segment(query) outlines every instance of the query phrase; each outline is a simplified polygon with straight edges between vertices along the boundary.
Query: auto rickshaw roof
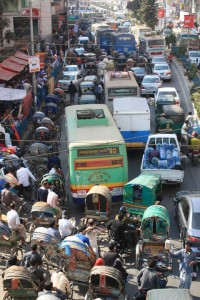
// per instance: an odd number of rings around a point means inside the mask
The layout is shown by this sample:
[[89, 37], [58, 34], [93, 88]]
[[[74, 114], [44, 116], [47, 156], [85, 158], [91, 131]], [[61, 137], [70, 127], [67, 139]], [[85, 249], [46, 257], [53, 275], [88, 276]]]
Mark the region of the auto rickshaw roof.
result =
[[184, 111], [180, 106], [173, 104], [175, 105], [163, 105], [162, 109], [164, 114], [169, 115], [185, 115]]
[[153, 189], [155, 187], [161, 182], [161, 178], [160, 174], [140, 174], [139, 176], [130, 181], [126, 184], [125, 183], [124, 189], [128, 189], [134, 185], [139, 185], [144, 186], [149, 189]]
[[95, 185], [97, 186], [93, 186], [88, 192], [86, 196], [86, 198], [87, 200], [87, 196], [91, 195], [92, 194], [99, 194], [105, 197], [109, 203], [112, 203], [112, 196], [111, 192], [107, 186]]
[[149, 290], [147, 294], [148, 300], [155, 300], [153, 299], [160, 300], [178, 300], [182, 299], [187, 300], [192, 300], [193, 298], [191, 295], [189, 290], [187, 289], [178, 289], [170, 288], [167, 288], [163, 289]]
[[101, 275], [101, 274], [106, 276], [111, 277], [114, 279], [122, 286], [124, 285], [124, 281], [121, 272], [116, 269], [112, 267], [104, 266], [97, 266], [93, 267], [90, 273], [89, 280], [90, 284], [91, 282], [91, 277], [94, 275]]
[[157, 217], [166, 221], [167, 225], [170, 226], [170, 223], [169, 214], [167, 210], [164, 206], [160, 205], [153, 205], [149, 207], [145, 210], [142, 220], [143, 223], [143, 220], [148, 218]]

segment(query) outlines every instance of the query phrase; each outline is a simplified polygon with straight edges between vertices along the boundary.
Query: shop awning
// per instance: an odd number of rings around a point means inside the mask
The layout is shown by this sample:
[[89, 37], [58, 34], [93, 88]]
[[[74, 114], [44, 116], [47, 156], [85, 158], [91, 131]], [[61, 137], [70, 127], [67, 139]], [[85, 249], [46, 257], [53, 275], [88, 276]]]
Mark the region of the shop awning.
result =
[[10, 71], [13, 71], [19, 73], [24, 69], [25, 65], [21, 65], [12, 61], [11, 61], [8, 59], [4, 60], [3, 61], [0, 65], [0, 67]]
[[27, 65], [28, 63], [28, 61], [26, 61], [17, 57], [13, 56], [9, 57], [8, 59], [16, 63], [23, 65]]
[[10, 80], [18, 74], [18, 72], [14, 72], [6, 70], [0, 67], [0, 80], [4, 81], [8, 81]]
[[29, 60], [29, 55], [24, 53], [24, 52], [19, 51], [17, 52], [16, 52], [14, 56], [18, 58], [22, 59], [28, 62]]
[[10, 101], [19, 100], [23, 99], [26, 95], [26, 91], [21, 89], [16, 89], [0, 87], [0, 101]]

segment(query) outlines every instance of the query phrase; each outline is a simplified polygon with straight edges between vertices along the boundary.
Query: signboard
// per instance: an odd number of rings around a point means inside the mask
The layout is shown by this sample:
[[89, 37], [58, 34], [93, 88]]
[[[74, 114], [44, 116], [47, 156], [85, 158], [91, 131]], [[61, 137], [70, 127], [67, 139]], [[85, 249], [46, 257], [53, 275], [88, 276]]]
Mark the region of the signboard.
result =
[[58, 21], [65, 21], [65, 16], [61, 15], [58, 16]]
[[30, 73], [39, 72], [40, 70], [40, 57], [38, 56], [33, 56], [29, 57], [29, 71]]
[[78, 33], [79, 29], [79, 28], [78, 24], [74, 24], [74, 32], [77, 33]]
[[184, 27], [190, 28], [194, 28], [194, 15], [185, 15], [184, 18]]
[[158, 18], [164, 18], [165, 16], [165, 9], [161, 8], [159, 8], [158, 11]]
[[[37, 8], [32, 8], [32, 13], [33, 17], [39, 17], [39, 9]], [[27, 8], [21, 13], [21, 16], [25, 16], [30, 17], [30, 10], [31, 9]]]

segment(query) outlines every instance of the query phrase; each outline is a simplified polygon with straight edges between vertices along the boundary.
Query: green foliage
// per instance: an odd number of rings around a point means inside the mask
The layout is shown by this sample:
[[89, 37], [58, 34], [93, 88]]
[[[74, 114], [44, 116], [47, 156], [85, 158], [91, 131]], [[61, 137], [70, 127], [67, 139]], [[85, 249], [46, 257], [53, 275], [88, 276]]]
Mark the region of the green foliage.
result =
[[136, 20], [141, 21], [140, 10], [142, 2], [141, 0], [132, 0], [134, 1], [129, 1], [127, 4], [127, 9], [133, 12], [133, 16]]
[[140, 13], [142, 21], [148, 26], [154, 30], [155, 27], [158, 23], [158, 15], [157, 17], [158, 6], [155, 0], [142, 0], [141, 3]]
[[176, 39], [177, 41], [176, 36], [174, 33], [171, 33], [168, 37], [167, 35], [165, 39], [166, 41], [166, 45], [169, 46], [171, 45], [169, 44], [174, 45], [176, 44]]
[[15, 39], [15, 33], [10, 31], [11, 30], [7, 30], [4, 34], [4, 38], [5, 38], [7, 43], [10, 43], [10, 41]]
[[[10, 25], [10, 19], [7, 18], [3, 16], [3, 13], [5, 9], [9, 3], [15, 1], [13, 0], [4, 1], [6, 0], [0, 0], [0, 46], [4, 47], [3, 46], [3, 38], [4, 40], [3, 31], [4, 29], [9, 27]], [[11, 39], [8, 38], [9, 42]], [[9, 36], [9, 33], [8, 34]], [[6, 39], [7, 41], [7, 38]]]
[[196, 78], [197, 74], [198, 70], [196, 65], [194, 64], [192, 64], [189, 70], [187, 75], [188, 75], [189, 80], [192, 80], [195, 76]]
[[186, 54], [186, 47], [184, 46], [180, 46], [178, 50], [177, 56], [180, 57], [181, 57], [181, 56]]

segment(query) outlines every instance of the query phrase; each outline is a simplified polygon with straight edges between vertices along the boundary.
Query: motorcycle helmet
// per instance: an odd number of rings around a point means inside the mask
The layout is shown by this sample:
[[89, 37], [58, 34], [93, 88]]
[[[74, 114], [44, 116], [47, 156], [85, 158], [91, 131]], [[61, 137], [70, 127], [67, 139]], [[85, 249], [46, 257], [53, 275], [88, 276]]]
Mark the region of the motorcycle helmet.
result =
[[121, 214], [125, 214], [123, 215], [127, 214], [127, 208], [125, 206], [121, 206], [123, 207], [120, 207], [119, 212]]

